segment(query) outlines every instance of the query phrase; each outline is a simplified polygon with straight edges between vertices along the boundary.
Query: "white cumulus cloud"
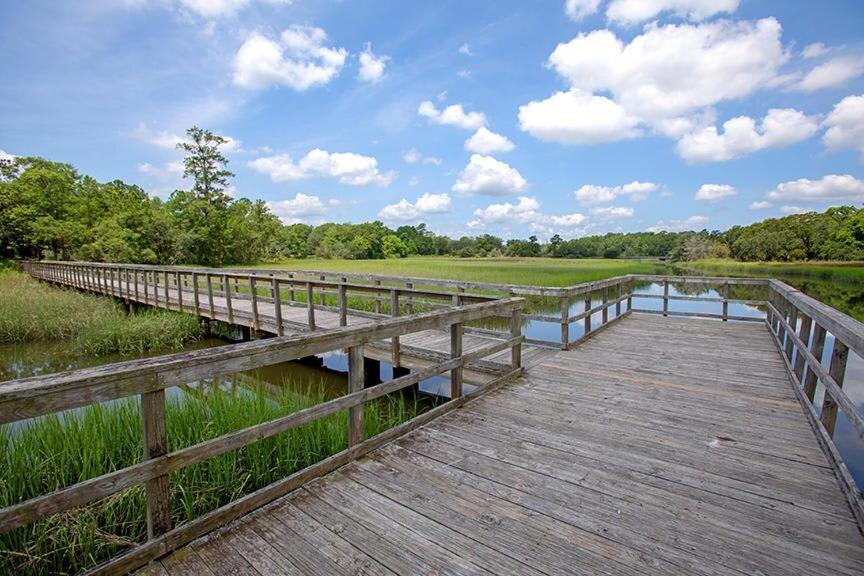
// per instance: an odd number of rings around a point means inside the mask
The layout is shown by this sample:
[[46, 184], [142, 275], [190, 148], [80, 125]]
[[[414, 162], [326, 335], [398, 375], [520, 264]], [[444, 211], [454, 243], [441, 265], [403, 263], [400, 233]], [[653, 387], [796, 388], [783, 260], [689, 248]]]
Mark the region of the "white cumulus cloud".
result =
[[432, 102], [427, 100], [422, 102], [418, 108], [418, 114], [427, 118], [432, 122], [436, 124], [454, 126], [470, 130], [475, 130], [487, 124], [485, 113], [473, 111], [466, 114], [461, 104], [455, 104], [448, 106], [442, 110], [437, 109]]
[[268, 175], [275, 182], [291, 181], [314, 177], [336, 177], [341, 184], [362, 185], [374, 184], [387, 187], [396, 177], [396, 173], [392, 171], [382, 174], [379, 170], [376, 158], [353, 153], [332, 153], [316, 148], [295, 163], [288, 154], [284, 154], [258, 158], [248, 163], [249, 168]]
[[478, 209], [473, 213], [478, 220], [484, 223], [499, 223], [504, 222], [518, 224], [522, 224], [533, 223], [542, 221], [544, 217], [540, 210], [540, 203], [535, 197], [518, 197], [518, 201], [515, 205], [509, 202], [492, 204], [483, 209]]
[[827, 129], [823, 137], [823, 144], [830, 150], [855, 149], [860, 152], [862, 160], [864, 160], [864, 95], [846, 97], [836, 104], [824, 123]]
[[807, 45], [802, 51], [801, 54], [803, 58], [808, 59], [817, 58], [825, 54], [829, 51], [825, 44], [820, 42]]
[[606, 12], [607, 19], [611, 21], [626, 25], [630, 25], [654, 19], [662, 13], [669, 12], [678, 17], [694, 21], [701, 21], [721, 13], [733, 13], [738, 7], [740, 0], [611, 0]]
[[566, 0], [565, 5], [565, 12], [571, 20], [578, 21], [589, 15], [596, 13], [602, 0]]
[[701, 215], [695, 215], [684, 219], [675, 219], [667, 221], [662, 220], [658, 221], [656, 225], [646, 228], [650, 232], [677, 232], [701, 229], [708, 221], [708, 217]]
[[767, 194], [768, 199], [776, 201], [799, 201], [822, 202], [844, 201], [855, 202], [864, 202], [864, 182], [850, 175], [833, 175], [824, 175], [821, 179], [815, 180], [804, 178], [779, 184], [776, 188]]
[[605, 220], [611, 220], [631, 217], [635, 214], [633, 207], [624, 207], [609, 206], [605, 207], [599, 207], [591, 209], [591, 214]]
[[641, 201], [648, 197], [648, 195], [658, 189], [658, 185], [651, 182], [646, 182], [635, 181], [621, 186], [616, 186], [584, 185], [574, 192], [575, 199], [583, 204], [603, 204], [611, 202], [620, 197], [628, 197], [632, 201]]
[[322, 28], [294, 25], [285, 30], [278, 40], [272, 40], [257, 32], [250, 35], [241, 46], [234, 58], [234, 83], [239, 86], [252, 89], [261, 89], [283, 84], [297, 91], [304, 91], [312, 87], [325, 85], [335, 78], [344, 66], [348, 53], [346, 49], [324, 46], [328, 36]]
[[467, 195], [480, 195], [499, 196], [514, 195], [524, 191], [527, 187], [528, 183], [517, 170], [506, 163], [489, 156], [477, 154], [472, 154], [468, 164], [460, 174], [458, 179], [452, 188], [454, 192]]
[[404, 221], [413, 220], [425, 214], [445, 213], [450, 211], [452, 206], [452, 201], [450, 196], [446, 193], [438, 194], [425, 193], [416, 200], [413, 204], [406, 199], [401, 199], [398, 203], [385, 206], [379, 213], [379, 217], [386, 221]]
[[[636, 135], [640, 122], [665, 132], [670, 122], [679, 124], [690, 116], [703, 114], [717, 103], [742, 98], [777, 81], [779, 69], [790, 58], [781, 41], [781, 26], [774, 17], [755, 21], [737, 21], [719, 20], [693, 24], [649, 25], [629, 42], [622, 40], [611, 30], [603, 29], [581, 34], [569, 41], [558, 45], [548, 59], [548, 66], [570, 83], [570, 92], [557, 94], [545, 101], [531, 103], [519, 109], [522, 128], [535, 136], [566, 143], [580, 143], [619, 139]], [[535, 112], [533, 119], [525, 114]]]
[[703, 184], [695, 194], [695, 200], [702, 201], [715, 202], [731, 196], [737, 195], [737, 191], [733, 186], [725, 184]]
[[638, 128], [639, 118], [631, 115], [615, 101], [604, 96], [599, 96], [577, 89], [572, 89], [566, 92], [558, 92], [545, 100], [533, 101], [519, 107], [518, 114], [520, 129], [543, 141], [555, 142], [563, 144], [590, 144], [616, 141], [635, 137], [641, 134]]
[[813, 92], [821, 89], [839, 87], [864, 73], [864, 58], [856, 56], [841, 56], [829, 60], [811, 69], [795, 87], [798, 90], [805, 92]]
[[425, 156], [415, 148], [411, 148], [403, 153], [402, 157], [405, 162], [409, 164], [414, 164], [420, 162], [427, 164], [440, 165], [441, 161], [439, 158], [431, 156]]
[[760, 210], [769, 208], [773, 206], [772, 202], [764, 201], [754, 201], [748, 206], [752, 210]]
[[736, 117], [725, 122], [721, 133], [713, 125], [685, 135], [677, 144], [677, 153], [690, 163], [709, 162], [721, 162], [749, 154], [759, 150], [785, 146], [804, 140], [814, 135], [819, 128], [819, 120], [794, 109], [771, 109], [758, 125], [755, 120], [747, 116]]
[[490, 154], [498, 152], [508, 152], [513, 150], [516, 146], [508, 138], [500, 134], [494, 132], [482, 126], [469, 138], [465, 141], [464, 148], [468, 151], [483, 154]]
[[388, 56], [376, 56], [372, 51], [371, 43], [367, 43], [365, 50], [359, 55], [360, 68], [358, 74], [358, 79], [372, 83], [378, 83], [384, 76], [387, 63], [390, 59]]
[[286, 224], [291, 224], [302, 222], [305, 217], [316, 215], [321, 215], [327, 212], [327, 208], [318, 196], [297, 193], [294, 198], [280, 201], [274, 201], [268, 202], [268, 206], [272, 212], [282, 220]]

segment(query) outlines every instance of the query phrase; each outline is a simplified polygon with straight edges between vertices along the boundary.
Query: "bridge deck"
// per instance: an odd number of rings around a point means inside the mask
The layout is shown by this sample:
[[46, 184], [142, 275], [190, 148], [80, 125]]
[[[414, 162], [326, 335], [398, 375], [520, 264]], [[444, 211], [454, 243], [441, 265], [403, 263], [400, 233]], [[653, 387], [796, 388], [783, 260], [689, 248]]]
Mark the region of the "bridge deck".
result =
[[856, 523], [794, 395], [782, 361], [764, 325], [667, 318], [635, 314], [571, 351], [538, 355], [525, 378], [494, 391], [246, 517], [144, 569], [152, 574], [475, 574], [864, 574], [864, 548]]

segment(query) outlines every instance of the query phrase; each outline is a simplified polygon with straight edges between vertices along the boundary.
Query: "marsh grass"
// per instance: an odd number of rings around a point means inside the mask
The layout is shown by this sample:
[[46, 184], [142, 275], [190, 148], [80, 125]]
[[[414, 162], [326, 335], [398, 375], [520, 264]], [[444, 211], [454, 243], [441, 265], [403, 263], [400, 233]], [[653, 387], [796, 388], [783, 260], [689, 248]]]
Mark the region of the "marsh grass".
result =
[[17, 343], [60, 340], [72, 341], [80, 353], [92, 356], [119, 353], [126, 355], [138, 355], [154, 350], [177, 349], [187, 342], [197, 339], [203, 333], [196, 317], [159, 310], [141, 310], [128, 314], [112, 299], [94, 295], [82, 294], [72, 290], [54, 287], [37, 281], [22, 273], [7, 269], [0, 271], [0, 343]]
[[[9, 424], [0, 428], [0, 508], [139, 462], [142, 452], [139, 404], [133, 399], [35, 419], [14, 430]], [[171, 474], [172, 515], [176, 524], [186, 522], [347, 448], [347, 415], [344, 411]], [[76, 510], [70, 511], [0, 536], [0, 574], [73, 574], [146, 539], [145, 498], [143, 488], [136, 487]], [[194, 394], [170, 395], [167, 408], [169, 449], [173, 451], [325, 401], [324, 385], [308, 396], [297, 395], [288, 384], [279, 398], [261, 388], [241, 388], [230, 393], [213, 384], [197, 387]], [[368, 438], [417, 415], [420, 405], [398, 393], [367, 405], [364, 427]]]

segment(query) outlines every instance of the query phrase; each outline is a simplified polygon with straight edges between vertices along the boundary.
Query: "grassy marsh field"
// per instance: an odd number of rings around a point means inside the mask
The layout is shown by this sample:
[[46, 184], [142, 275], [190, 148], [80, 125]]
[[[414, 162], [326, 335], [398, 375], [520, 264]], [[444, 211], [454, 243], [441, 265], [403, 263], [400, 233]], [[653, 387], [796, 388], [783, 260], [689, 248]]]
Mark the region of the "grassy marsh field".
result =
[[337, 271], [425, 278], [438, 278], [482, 282], [550, 286], [564, 286], [631, 273], [655, 273], [664, 270], [663, 264], [654, 259], [637, 260], [532, 258], [460, 258], [439, 256], [435, 257], [411, 257], [396, 259], [372, 260], [345, 260], [310, 258], [262, 264], [258, 267], [312, 270]]

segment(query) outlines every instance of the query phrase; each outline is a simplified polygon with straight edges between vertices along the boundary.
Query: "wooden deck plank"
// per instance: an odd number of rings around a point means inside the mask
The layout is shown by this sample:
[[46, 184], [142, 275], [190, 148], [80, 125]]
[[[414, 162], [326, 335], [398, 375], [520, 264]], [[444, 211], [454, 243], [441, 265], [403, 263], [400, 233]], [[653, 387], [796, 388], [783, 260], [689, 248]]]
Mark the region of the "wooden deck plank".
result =
[[[264, 571], [274, 552], [244, 550], [256, 540], [243, 537], [250, 526], [302, 573], [364, 572], [358, 560], [380, 573], [418, 573], [597, 574], [641, 576], [647, 574], [864, 574], [864, 540], [796, 400], [781, 359], [764, 325], [634, 314], [569, 351], [536, 353], [526, 376], [428, 424], [255, 513], [206, 543], [207, 550], [194, 545], [162, 561], [170, 575], [190, 549], [205, 559], [238, 553], [249, 568]], [[416, 341], [431, 346], [442, 335], [427, 334]], [[325, 568], [311, 561], [312, 553], [330, 563]]]

